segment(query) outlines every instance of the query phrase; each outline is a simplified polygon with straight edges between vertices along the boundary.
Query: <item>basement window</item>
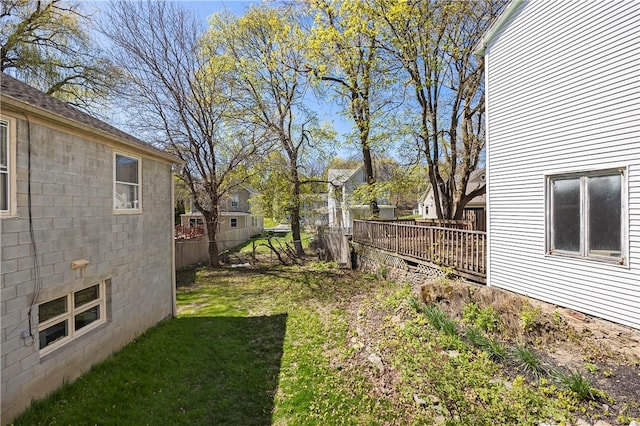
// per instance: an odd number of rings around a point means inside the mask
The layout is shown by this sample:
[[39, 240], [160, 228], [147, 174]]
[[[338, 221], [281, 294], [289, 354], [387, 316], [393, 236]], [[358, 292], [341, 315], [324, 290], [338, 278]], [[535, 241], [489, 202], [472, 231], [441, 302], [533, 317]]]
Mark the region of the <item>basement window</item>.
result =
[[39, 304], [39, 348], [42, 355], [57, 348], [106, 322], [105, 299], [105, 283], [102, 282], [52, 300]]
[[548, 235], [547, 254], [580, 257], [622, 264], [626, 263], [626, 223], [625, 170], [616, 169], [585, 173], [548, 176]]

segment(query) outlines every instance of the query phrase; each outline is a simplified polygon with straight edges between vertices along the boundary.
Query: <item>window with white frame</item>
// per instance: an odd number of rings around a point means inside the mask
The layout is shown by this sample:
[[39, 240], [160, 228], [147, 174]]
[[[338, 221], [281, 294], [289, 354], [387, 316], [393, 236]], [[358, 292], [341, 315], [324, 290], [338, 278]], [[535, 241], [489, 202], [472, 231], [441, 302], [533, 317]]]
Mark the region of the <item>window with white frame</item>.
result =
[[616, 262], [621, 264], [625, 264], [626, 238], [626, 206], [624, 169], [617, 169], [585, 173], [548, 176], [548, 238], [547, 249], [549, 254], [561, 254]]
[[14, 133], [15, 125], [15, 120], [7, 118], [0, 117], [0, 214], [4, 216], [15, 214], [16, 197], [15, 186], [15, 180], [16, 176], [15, 169], [15, 137]]
[[115, 153], [114, 208], [115, 210], [130, 211], [136, 211], [140, 210], [140, 160], [139, 158], [117, 153]]
[[237, 194], [233, 194], [231, 197], [231, 201], [230, 203], [231, 207], [238, 207], [239, 205], [239, 195]]
[[237, 218], [230, 218], [230, 227], [234, 228], [238, 226], [238, 222]]
[[95, 328], [106, 321], [105, 298], [105, 283], [102, 282], [52, 300], [39, 304], [39, 349], [43, 352], [48, 352]]

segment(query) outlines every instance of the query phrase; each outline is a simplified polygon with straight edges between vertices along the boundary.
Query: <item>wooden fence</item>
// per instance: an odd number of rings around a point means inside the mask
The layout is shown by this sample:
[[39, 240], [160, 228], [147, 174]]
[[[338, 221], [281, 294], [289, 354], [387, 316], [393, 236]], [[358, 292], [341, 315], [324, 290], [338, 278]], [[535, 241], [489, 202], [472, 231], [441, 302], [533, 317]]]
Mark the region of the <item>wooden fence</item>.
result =
[[414, 225], [383, 222], [354, 220], [353, 225], [353, 242], [381, 249], [414, 260], [452, 268], [460, 275], [483, 282], [486, 278], [486, 232], [440, 227]]
[[[175, 246], [176, 268], [180, 268], [189, 265], [208, 262], [208, 239], [205, 235], [198, 238], [186, 239], [175, 239]], [[219, 232], [217, 236], [218, 250], [221, 253], [229, 249], [237, 246], [249, 240], [256, 232], [255, 228], [238, 228], [238, 229], [223, 231]]]

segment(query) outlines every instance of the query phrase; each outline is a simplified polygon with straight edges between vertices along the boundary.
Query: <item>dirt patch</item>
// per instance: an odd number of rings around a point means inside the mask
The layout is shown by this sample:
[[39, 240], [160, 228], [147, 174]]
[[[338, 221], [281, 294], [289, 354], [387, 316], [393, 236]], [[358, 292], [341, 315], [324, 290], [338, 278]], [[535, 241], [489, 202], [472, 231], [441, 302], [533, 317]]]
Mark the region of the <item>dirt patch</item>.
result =
[[546, 365], [554, 369], [566, 372], [578, 372], [590, 380], [594, 387], [605, 392], [613, 401], [601, 401], [599, 416], [613, 423], [628, 424], [624, 419], [640, 417], [640, 330], [627, 327], [503, 290], [459, 281], [435, 280], [422, 285], [419, 290], [421, 300], [428, 305], [437, 305], [451, 316], [462, 321], [465, 306], [474, 302], [480, 310], [491, 306], [500, 317], [500, 328], [493, 334], [508, 345], [523, 344], [533, 348]]

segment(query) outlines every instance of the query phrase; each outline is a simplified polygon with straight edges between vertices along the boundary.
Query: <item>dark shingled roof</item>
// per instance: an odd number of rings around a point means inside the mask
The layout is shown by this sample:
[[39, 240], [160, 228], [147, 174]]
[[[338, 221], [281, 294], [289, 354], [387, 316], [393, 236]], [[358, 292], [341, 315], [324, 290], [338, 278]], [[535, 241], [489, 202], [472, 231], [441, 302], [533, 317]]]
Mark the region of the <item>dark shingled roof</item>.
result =
[[37, 89], [30, 86], [2, 72], [0, 74], [0, 94], [2, 95], [42, 109], [48, 112], [79, 123], [109, 134], [117, 138], [123, 139], [146, 150], [152, 150], [165, 157], [171, 156], [166, 152], [157, 148], [86, 113]]

